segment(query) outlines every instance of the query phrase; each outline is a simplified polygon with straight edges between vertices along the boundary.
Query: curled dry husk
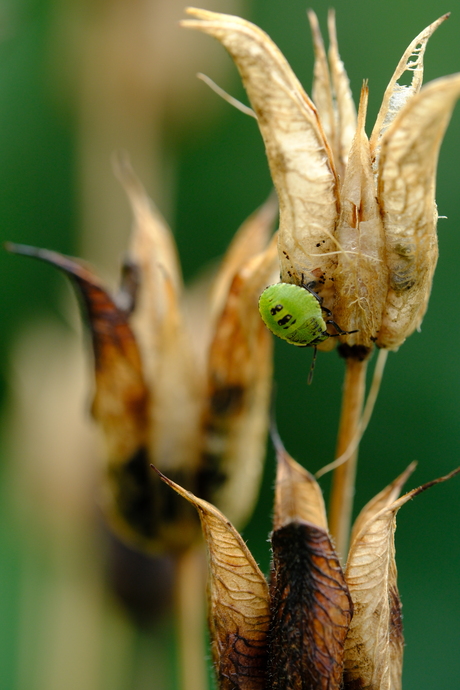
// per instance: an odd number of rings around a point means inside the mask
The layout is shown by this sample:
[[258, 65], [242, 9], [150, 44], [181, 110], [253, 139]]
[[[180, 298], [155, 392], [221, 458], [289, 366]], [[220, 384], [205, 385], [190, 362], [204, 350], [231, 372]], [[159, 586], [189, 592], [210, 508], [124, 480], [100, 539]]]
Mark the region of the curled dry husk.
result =
[[[433, 81], [422, 89], [424, 54], [429, 36], [449, 16], [445, 14], [419, 34], [405, 51], [387, 88], [370, 142], [364, 131], [368, 87], [363, 87], [359, 114], [357, 118], [346, 73], [338, 51], [334, 12], [329, 13], [330, 49], [327, 58], [316, 15], [309, 11], [315, 54], [313, 101], [308, 97], [283, 56], [267, 35], [256, 26], [237, 17], [190, 8], [186, 11], [195, 18], [182, 22], [185, 27], [197, 29], [215, 36], [231, 54], [240, 72], [264, 140], [270, 169], [280, 202], [279, 260], [282, 281], [296, 284], [311, 283], [342, 329], [359, 331], [345, 338], [348, 345], [359, 345], [360, 357], [370, 352], [374, 342], [381, 348], [396, 349], [420, 325], [427, 307], [437, 255], [435, 177], [439, 148], [455, 102], [460, 94], [460, 74]], [[411, 77], [409, 85], [399, 85], [398, 80], [406, 73]]]
[[344, 643], [352, 615], [353, 606], [340, 563], [327, 530], [327, 520], [321, 491], [314, 477], [292, 459], [277, 439], [276, 443], [278, 465], [275, 494], [274, 527], [271, 538], [272, 550], [272, 564], [270, 598], [271, 622], [269, 644], [267, 687], [281, 689], [302, 687], [323, 690], [340, 689], [342, 680]]
[[345, 643], [344, 688], [350, 690], [356, 688], [400, 690], [404, 642], [402, 625], [401, 604], [397, 587], [397, 572], [395, 558], [394, 535], [396, 527], [396, 514], [404, 504], [431, 486], [449, 479], [459, 472], [460, 468], [449, 474], [410, 491], [402, 497], [398, 497], [404, 483], [416, 466], [413, 462], [405, 472], [366, 506], [358, 517], [354, 530], [346, 570], [346, 579], [354, 605], [354, 614]]
[[238, 526], [250, 515], [257, 493], [265, 451], [272, 368], [272, 342], [258, 315], [258, 296], [267, 283], [275, 281], [277, 272], [276, 238], [270, 237], [278, 208], [272, 198], [242, 226], [228, 251], [211, 291], [200, 299], [199, 310], [190, 308], [192, 324], [186, 319], [182, 281], [173, 237], [164, 220], [152, 205], [126, 160], [120, 160], [117, 169], [134, 211], [134, 227], [121, 288], [114, 296], [82, 262], [45, 250], [13, 246], [9, 249], [41, 258], [63, 270], [73, 282], [83, 302], [92, 338], [95, 368], [95, 387], [92, 411], [106, 438], [107, 458], [102, 504], [110, 523], [121, 537], [135, 546], [151, 551], [183, 549], [193, 541], [199, 529], [194, 510], [178, 498], [171, 501], [171, 493], [150, 469], [152, 462], [183, 484], [222, 507]]
[[268, 633], [270, 620], [268, 586], [264, 577], [242, 538], [225, 516], [212, 505], [198, 498], [163, 476], [166, 482], [182, 496], [192, 503], [198, 511], [209, 554], [209, 580], [208, 585], [209, 607], [209, 621], [213, 658], [220, 690], [232, 690], [237, 687], [243, 690], [265, 690]]
[[459, 473], [460, 469], [411, 491], [399, 498], [402, 487], [415, 468], [415, 462], [365, 506], [355, 522], [347, 565], [344, 574], [328, 533], [325, 509], [321, 491], [314, 477], [288, 455], [275, 431], [274, 438], [278, 461], [272, 536], [272, 564], [269, 587], [242, 539], [228, 520], [215, 508], [163, 476], [164, 481], [195, 506], [200, 517], [209, 555], [209, 621], [214, 662], [220, 690], [239, 688], [246, 690], [340, 690], [400, 690], [404, 644], [394, 547], [395, 517], [399, 508], [422, 491]]

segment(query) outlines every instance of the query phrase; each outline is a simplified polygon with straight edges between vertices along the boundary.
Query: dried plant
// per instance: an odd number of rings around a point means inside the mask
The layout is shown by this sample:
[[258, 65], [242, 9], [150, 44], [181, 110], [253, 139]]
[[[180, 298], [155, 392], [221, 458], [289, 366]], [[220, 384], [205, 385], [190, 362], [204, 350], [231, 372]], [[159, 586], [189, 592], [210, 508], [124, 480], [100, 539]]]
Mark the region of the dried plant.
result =
[[[48, 250], [11, 244], [6, 247], [11, 251], [43, 260], [61, 269], [70, 278], [78, 294], [90, 331], [94, 357], [95, 383], [92, 412], [105, 437], [105, 467], [100, 495], [101, 508], [113, 532], [131, 547], [156, 556], [171, 556], [175, 564], [176, 609], [182, 641], [184, 687], [195, 688], [198, 681], [189, 677], [190, 646], [202, 651], [202, 622], [198, 605], [191, 630], [185, 599], [201, 600], [203, 583], [200, 559], [194, 553], [200, 533], [195, 513], [181, 498], [176, 498], [150, 469], [152, 462], [177, 481], [221, 507], [240, 527], [248, 520], [257, 497], [265, 454], [272, 377], [272, 339], [258, 315], [258, 298], [264, 286], [277, 278], [276, 238], [271, 235], [278, 207], [273, 196], [243, 224], [230, 246], [213, 281], [207, 279], [195, 288], [196, 294], [184, 294], [175, 245], [169, 228], [151, 203], [124, 156], [117, 162], [117, 171], [130, 200], [135, 222], [119, 291], [113, 295], [90, 268], [81, 261]], [[205, 678], [204, 654], [198, 658], [198, 673]]]
[[209, 553], [209, 618], [213, 655], [219, 689], [267, 690], [276, 688], [313, 690], [365, 688], [401, 688], [403, 645], [401, 606], [397, 586], [394, 541], [395, 517], [400, 507], [422, 491], [459, 473], [460, 467], [450, 474], [419, 487], [398, 498], [403, 485], [415, 468], [415, 463], [365, 506], [356, 520], [348, 562], [344, 573], [328, 532], [325, 506], [320, 488], [313, 476], [291, 458], [275, 435], [278, 463], [272, 536], [272, 566], [269, 586], [240, 535], [220, 511], [163, 476], [164, 481], [195, 506], [199, 514]]
[[130, 200], [135, 220], [132, 238], [118, 294], [112, 295], [91, 269], [80, 261], [46, 250], [10, 244], [9, 250], [44, 260], [64, 271], [71, 279], [82, 302], [91, 333], [95, 370], [95, 389], [91, 412], [102, 429], [106, 440], [106, 468], [101, 503], [110, 525], [124, 541], [150, 553], [181, 552], [195, 542], [197, 531], [196, 520], [180, 500], [172, 505], [170, 494], [149, 468], [153, 462], [168, 474], [225, 510], [238, 525], [242, 525], [251, 513], [257, 495], [265, 451], [272, 372], [272, 339], [258, 316], [257, 299], [265, 284], [277, 276], [276, 239], [270, 237], [278, 206], [272, 198], [244, 223], [232, 243], [212, 284], [201, 289], [198, 299], [185, 301], [174, 240], [169, 229], [151, 203], [124, 157], [116, 168]]
[[[423, 490], [454, 475], [458, 470], [398, 497], [414, 464], [363, 508], [353, 528], [346, 566], [358, 443], [366, 423], [363, 414], [366, 365], [376, 345], [381, 351], [396, 350], [421, 323], [428, 304], [437, 256], [435, 177], [439, 147], [460, 90], [460, 74], [443, 78], [422, 87], [424, 53], [428, 39], [448, 15], [443, 16], [418, 35], [404, 53], [387, 88], [371, 137], [365, 134], [368, 88], [365, 82], [356, 113], [346, 73], [339, 56], [333, 11], [329, 15], [330, 49], [327, 57], [315, 13], [309, 12], [315, 51], [313, 101], [307, 96], [279, 50], [264, 32], [241, 18], [191, 8], [183, 25], [214, 35], [235, 59], [262, 134], [280, 209], [280, 232], [270, 237], [277, 206], [270, 200], [243, 225], [233, 242], [211, 287], [200, 291], [198, 299], [184, 297], [175, 247], [170, 233], [125, 160], [117, 168], [131, 203], [136, 223], [120, 289], [114, 296], [83, 262], [46, 250], [10, 244], [10, 249], [52, 263], [71, 277], [84, 306], [91, 332], [95, 367], [93, 414], [105, 434], [107, 451], [101, 503], [110, 526], [125, 542], [150, 553], [174, 553], [179, 563], [195, 543], [199, 532], [195, 514], [182, 499], [186, 498], [198, 511], [209, 553], [209, 619], [213, 656], [220, 690], [273, 688], [398, 690], [401, 686], [403, 642], [394, 548], [395, 515], [401, 506]], [[267, 433], [272, 369], [272, 338], [258, 314], [258, 297], [280, 275], [282, 283], [310, 290], [339, 330], [339, 352], [347, 362], [328, 530], [324, 501], [317, 481], [288, 455], [275, 431], [273, 436], [278, 456], [270, 584], [266, 580], [236, 529], [249, 517], [257, 495]], [[299, 343], [330, 350], [336, 341], [326, 321], [320, 342]], [[397, 83], [406, 72], [411, 76], [407, 87]], [[198, 688], [199, 683], [188, 677], [183, 687]], [[179, 567], [184, 581], [191, 573]]]
[[[184, 26], [211, 34], [226, 47], [238, 67], [264, 139], [269, 165], [280, 203], [279, 257], [281, 281], [312, 287], [343, 331], [354, 331], [339, 348], [347, 362], [342, 413], [337, 450], [337, 456], [351, 455], [335, 472], [331, 506], [331, 530], [340, 553], [346, 554], [358, 453], [349, 451], [359, 437], [366, 367], [375, 342], [383, 351], [397, 349], [420, 324], [427, 308], [437, 256], [435, 174], [441, 141], [460, 91], [460, 74], [435, 80], [422, 89], [423, 59], [428, 38], [449, 15], [444, 15], [419, 34], [406, 49], [388, 85], [370, 140], [364, 131], [369, 90], [364, 83], [357, 116], [347, 76], [338, 52], [334, 12], [329, 12], [329, 67], [315, 13], [309, 12], [315, 46], [314, 93], [316, 104], [308, 97], [280, 51], [263, 31], [241, 18], [190, 8], [187, 12], [195, 18], [183, 21]], [[412, 78], [407, 87], [397, 82], [407, 72]], [[324, 342], [330, 350], [330, 338]]]

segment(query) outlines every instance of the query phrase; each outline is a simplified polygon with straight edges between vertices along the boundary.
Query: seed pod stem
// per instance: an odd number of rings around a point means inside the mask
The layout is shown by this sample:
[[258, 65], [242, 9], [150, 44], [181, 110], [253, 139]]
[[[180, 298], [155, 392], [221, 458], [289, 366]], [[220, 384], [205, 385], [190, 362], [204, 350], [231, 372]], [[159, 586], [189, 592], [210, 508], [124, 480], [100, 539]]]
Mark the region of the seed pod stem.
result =
[[193, 547], [179, 557], [176, 579], [176, 612], [178, 624], [180, 681], [180, 687], [184, 690], [201, 690], [207, 686], [207, 662], [203, 650], [203, 644], [205, 625], [205, 608], [202, 594], [205, 587], [206, 575], [206, 566], [202, 549]]
[[[335, 469], [334, 473], [330, 506], [330, 517], [329, 522], [331, 535], [335, 541], [336, 549], [343, 561], [345, 560], [348, 544], [351, 520], [358, 451], [358, 444], [346, 462]], [[337, 446], [336, 457], [342, 455], [349, 447], [359, 432], [364, 399], [367, 362], [358, 360], [350, 357], [346, 359], [346, 369], [343, 392], [341, 414]]]

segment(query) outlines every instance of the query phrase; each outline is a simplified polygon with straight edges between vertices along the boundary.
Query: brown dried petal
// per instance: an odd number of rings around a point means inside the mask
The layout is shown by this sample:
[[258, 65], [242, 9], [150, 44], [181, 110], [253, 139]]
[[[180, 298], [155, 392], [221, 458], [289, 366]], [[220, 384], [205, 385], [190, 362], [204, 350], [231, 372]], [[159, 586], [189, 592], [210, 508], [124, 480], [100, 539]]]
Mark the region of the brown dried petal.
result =
[[272, 437], [276, 449], [278, 462], [275, 494], [274, 529], [272, 536], [273, 561], [271, 579], [271, 617], [267, 688], [284, 690], [331, 690], [341, 688], [343, 646], [352, 612], [352, 605], [340, 564], [327, 532], [327, 521], [322, 493], [315, 479], [286, 453], [276, 430], [272, 429]]
[[[395, 517], [400, 507], [418, 494], [435, 484], [445, 481], [460, 472], [460, 468], [450, 474], [430, 482], [409, 492], [377, 513], [372, 509], [368, 512], [369, 518], [355, 538], [350, 549], [346, 571], [346, 579], [354, 605], [354, 613], [345, 645], [345, 655], [344, 690], [399, 690], [402, 664], [403, 642], [399, 595], [397, 588], [397, 573], [395, 561], [394, 536], [396, 525]], [[399, 487], [407, 471], [380, 495], [385, 502]]]
[[134, 232], [131, 250], [133, 257], [141, 263], [154, 262], [161, 263], [172, 280], [177, 291], [181, 291], [182, 285], [181, 272], [177, 250], [173, 236], [169, 228], [152, 201], [147, 195], [141, 182], [135, 173], [126, 154], [119, 154], [114, 163], [115, 172], [123, 187], [129, 199], [133, 213], [135, 226], [140, 232]]
[[351, 149], [341, 193], [342, 206], [337, 232], [337, 236], [341, 250], [338, 254], [338, 265], [334, 276], [336, 287], [336, 299], [333, 310], [334, 318], [341, 328], [347, 331], [357, 330], [357, 333], [346, 337], [346, 342], [350, 345], [358, 345], [371, 349], [379, 331], [383, 308], [388, 289], [388, 273], [385, 262], [385, 241], [379, 206], [376, 199], [374, 177], [371, 166], [369, 143], [364, 129], [368, 94], [368, 88], [365, 84], [362, 90], [356, 134]]
[[271, 595], [271, 615], [268, 680], [270, 689], [289, 690], [337, 690], [341, 687], [343, 666], [343, 648], [352, 613], [352, 604], [338, 558], [325, 531], [305, 522], [293, 521], [272, 533], [273, 561]]
[[335, 11], [331, 9], [328, 14], [328, 26], [330, 42], [329, 53], [329, 61], [336, 106], [337, 111], [339, 150], [339, 157], [336, 163], [337, 168], [342, 179], [344, 171], [348, 161], [348, 157], [351, 145], [356, 132], [357, 122], [356, 107], [354, 103], [347, 74], [343, 63], [339, 54], [336, 30]]
[[377, 343], [379, 347], [397, 349], [412, 332], [419, 327], [425, 312], [431, 290], [432, 279], [437, 259], [437, 238], [436, 234], [437, 212], [435, 201], [435, 175], [440, 145], [456, 101], [460, 95], [460, 75], [453, 75], [429, 83], [407, 103], [384, 135], [382, 142], [378, 178], [378, 196], [382, 211], [386, 240], [387, 261], [390, 273], [390, 286], [384, 310], [382, 326]]
[[333, 236], [337, 213], [337, 180], [331, 153], [314, 106], [304, 91], [282, 54], [265, 33], [251, 23], [237, 17], [190, 8], [186, 11], [198, 19], [182, 21], [183, 26], [198, 29], [217, 37], [233, 57], [240, 72], [264, 139], [272, 176], [280, 201], [280, 230], [279, 249], [282, 281], [291, 283], [316, 282], [318, 291], [326, 298], [327, 307], [332, 299], [333, 284], [330, 280], [332, 269], [335, 265], [335, 256], [323, 253], [337, 250]]
[[200, 410], [201, 384], [191, 349], [180, 302], [182, 284], [174, 240], [166, 223], [155, 208], [126, 160], [119, 162], [118, 173], [130, 200], [134, 217], [134, 226], [129, 255], [130, 259], [138, 268], [140, 284], [135, 311], [131, 320], [142, 354], [145, 375], [151, 394], [149, 417], [149, 445], [155, 464], [170, 473], [184, 467], [191, 471], [197, 460], [199, 449], [198, 435]]
[[266, 650], [269, 619], [268, 587], [264, 577], [241, 537], [224, 515], [210, 504], [196, 497], [165, 477], [159, 475], [176, 491], [194, 505], [199, 514], [209, 554], [209, 618], [213, 657], [217, 675], [219, 690], [265, 690]]
[[272, 432], [272, 438], [276, 449], [277, 459], [277, 472], [275, 492], [275, 501], [273, 527], [275, 531], [289, 523], [295, 521], [307, 522], [320, 529], [327, 531], [327, 519], [322, 491], [314, 477], [288, 454], [282, 444], [281, 440], [276, 432]]
[[266, 251], [250, 260], [235, 276], [232, 282], [225, 306], [217, 322], [209, 353], [207, 402], [205, 407], [203, 423], [204, 444], [198, 483], [200, 494], [212, 499], [235, 523], [241, 524], [251, 511], [257, 494], [264, 458], [271, 387], [272, 361], [272, 337], [261, 320], [258, 310], [258, 299], [263, 289], [274, 280], [278, 269], [276, 241], [275, 236]]
[[403, 486], [416, 468], [417, 463], [414, 461], [408, 466], [404, 472], [400, 475], [390, 484], [369, 501], [360, 512], [354, 523], [350, 541], [352, 543], [363, 528], [365, 524], [373, 518], [376, 514], [396, 500], [399, 496]]
[[[429, 39], [434, 32], [451, 14], [445, 14], [427, 27], [411, 42], [401, 58], [391, 79], [385, 91], [383, 99], [370, 140], [371, 152], [374, 163], [378, 161], [381, 139], [383, 135], [396, 116], [410, 98], [420, 91], [423, 81], [423, 74], [424, 68], [423, 61], [426, 48]], [[410, 85], [398, 85], [398, 79], [407, 72], [412, 74]]]
[[[163, 488], [159, 481], [152, 481], [147, 446], [148, 391], [143, 377], [140, 357], [136, 341], [128, 322], [126, 313], [118, 307], [93, 273], [81, 263], [52, 251], [16, 247], [17, 251], [31, 255], [51, 263], [62, 270], [72, 279], [83, 302], [88, 316], [94, 350], [96, 387], [92, 409], [94, 416], [104, 431], [107, 447], [107, 469], [103, 495], [104, 512], [115, 531], [123, 538], [141, 548], [150, 548], [162, 527], [162, 500], [158, 494], [158, 488]], [[190, 540], [190, 531], [183, 527], [178, 542]]]
[[96, 388], [92, 411], [96, 419], [103, 427], [107, 440], [109, 460], [116, 464], [134, 455], [145, 442], [147, 391], [142, 373], [142, 365], [135, 337], [127, 321], [126, 315], [117, 305], [92, 271], [81, 262], [53, 251], [20, 245], [9, 244], [7, 248], [17, 253], [28, 255], [54, 265], [68, 275], [76, 287], [85, 308], [92, 337], [96, 375]]

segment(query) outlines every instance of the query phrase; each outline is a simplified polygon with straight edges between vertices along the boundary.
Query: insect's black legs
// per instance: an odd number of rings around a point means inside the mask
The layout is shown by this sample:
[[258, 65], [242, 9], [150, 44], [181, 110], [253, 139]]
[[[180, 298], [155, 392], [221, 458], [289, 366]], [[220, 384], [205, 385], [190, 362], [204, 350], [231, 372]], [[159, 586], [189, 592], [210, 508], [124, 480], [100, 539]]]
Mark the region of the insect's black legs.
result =
[[333, 325], [338, 332], [338, 335], [345, 335], [354, 333], [358, 332], [358, 330], [346, 331], [342, 330], [334, 320], [330, 319], [326, 321], [326, 324], [330, 324]]
[[314, 370], [316, 361], [317, 353], [317, 348], [315, 344], [314, 349], [313, 357], [308, 377], [307, 382], [308, 386], [312, 383], [313, 375]]
[[[312, 294], [318, 301], [321, 306], [324, 299], [314, 291], [311, 286], [314, 286], [315, 284], [314, 282], [307, 284], [304, 281], [304, 275], [302, 272], [301, 277], [301, 287], [302, 287]], [[326, 312], [330, 312], [327, 314], [331, 316], [330, 311], [324, 308]]]
[[321, 306], [324, 298], [322, 297], [315, 292], [312, 288], [307, 285], [303, 284], [302, 287], [312, 294], [318, 301]]

